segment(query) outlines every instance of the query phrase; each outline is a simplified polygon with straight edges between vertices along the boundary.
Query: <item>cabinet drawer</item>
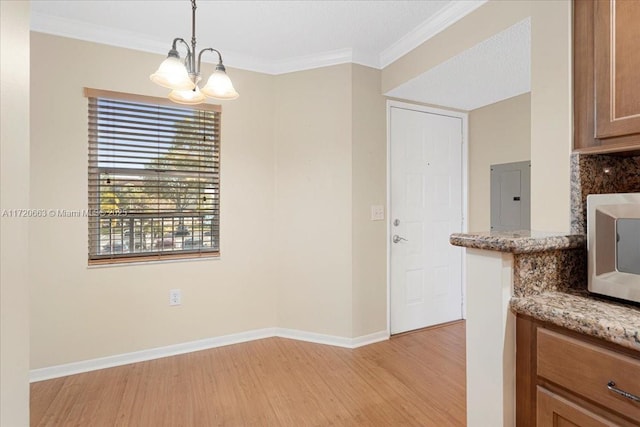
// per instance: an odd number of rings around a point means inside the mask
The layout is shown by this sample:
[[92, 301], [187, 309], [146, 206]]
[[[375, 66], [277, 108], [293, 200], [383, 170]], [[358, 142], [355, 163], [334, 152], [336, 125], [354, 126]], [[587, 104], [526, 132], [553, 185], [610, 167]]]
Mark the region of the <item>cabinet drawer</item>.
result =
[[606, 427], [617, 426], [617, 424], [589, 411], [570, 401], [541, 387], [537, 387], [537, 427], [552, 427], [569, 426], [592, 427]]
[[615, 387], [640, 397], [640, 360], [624, 355], [538, 327], [537, 336], [537, 374], [546, 379], [588, 399], [634, 420], [640, 420], [640, 403], [608, 389], [607, 384], [613, 380]]

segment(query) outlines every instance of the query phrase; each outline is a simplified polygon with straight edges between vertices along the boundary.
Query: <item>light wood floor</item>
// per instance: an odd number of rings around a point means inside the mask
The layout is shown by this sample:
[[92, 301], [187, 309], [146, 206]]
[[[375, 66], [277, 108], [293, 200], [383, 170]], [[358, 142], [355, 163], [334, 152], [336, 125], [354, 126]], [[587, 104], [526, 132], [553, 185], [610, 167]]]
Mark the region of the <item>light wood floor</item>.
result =
[[466, 417], [465, 398], [465, 329], [463, 321], [447, 325], [396, 336], [387, 341], [352, 350], [279, 338], [271, 338], [35, 383], [31, 384], [31, 426], [134, 426], [138, 427], [179, 426], [464, 426]]

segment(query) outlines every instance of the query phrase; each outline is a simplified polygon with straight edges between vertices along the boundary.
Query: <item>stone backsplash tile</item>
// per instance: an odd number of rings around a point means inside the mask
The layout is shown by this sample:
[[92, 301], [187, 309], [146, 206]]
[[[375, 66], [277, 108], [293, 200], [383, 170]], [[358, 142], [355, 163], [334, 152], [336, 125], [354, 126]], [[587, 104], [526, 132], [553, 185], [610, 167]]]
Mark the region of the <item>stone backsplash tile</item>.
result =
[[590, 194], [620, 193], [631, 192], [640, 192], [640, 156], [631, 156], [627, 157], [612, 155], [598, 155], [572, 154], [571, 159], [571, 234], [586, 234], [586, 197]]
[[584, 247], [576, 249], [547, 251], [543, 252], [514, 254], [514, 289], [513, 293], [514, 297], [525, 297], [539, 295], [546, 292], [557, 291], [564, 292], [570, 289], [586, 289], [587, 282], [586, 259], [586, 251]]

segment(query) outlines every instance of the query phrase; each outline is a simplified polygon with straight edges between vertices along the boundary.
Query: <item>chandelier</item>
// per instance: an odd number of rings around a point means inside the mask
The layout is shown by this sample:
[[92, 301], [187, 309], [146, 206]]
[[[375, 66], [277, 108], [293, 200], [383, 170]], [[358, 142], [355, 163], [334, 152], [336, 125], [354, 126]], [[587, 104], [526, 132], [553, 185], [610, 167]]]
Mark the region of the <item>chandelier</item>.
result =
[[[238, 98], [239, 94], [234, 88], [223, 64], [221, 52], [212, 48], [201, 49], [196, 58], [196, 38], [195, 33], [196, 11], [196, 0], [191, 0], [192, 10], [192, 30], [191, 47], [183, 38], [175, 38], [167, 57], [161, 64], [156, 72], [150, 76], [151, 81], [163, 87], [172, 89], [168, 96], [169, 99], [177, 103], [190, 105], [201, 104], [208, 97], [220, 100], [232, 100]], [[214, 71], [208, 79], [206, 84], [201, 90], [198, 85], [200, 81], [201, 59], [203, 53], [208, 51], [215, 52], [218, 56], [218, 62]], [[184, 61], [181, 61], [177, 48], [177, 43], [182, 43], [186, 48], [187, 52]]]

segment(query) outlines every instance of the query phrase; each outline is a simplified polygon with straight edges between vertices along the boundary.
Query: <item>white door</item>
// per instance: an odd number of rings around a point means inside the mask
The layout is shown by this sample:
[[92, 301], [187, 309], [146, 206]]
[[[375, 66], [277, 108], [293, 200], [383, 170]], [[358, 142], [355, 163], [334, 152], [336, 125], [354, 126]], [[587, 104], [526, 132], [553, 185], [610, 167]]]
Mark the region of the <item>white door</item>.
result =
[[391, 241], [390, 260], [391, 280], [390, 287], [391, 333], [398, 333], [455, 320], [462, 318], [462, 249], [449, 244], [449, 234], [462, 231], [462, 118], [395, 107], [390, 107], [390, 167], [391, 171], [390, 218]]

